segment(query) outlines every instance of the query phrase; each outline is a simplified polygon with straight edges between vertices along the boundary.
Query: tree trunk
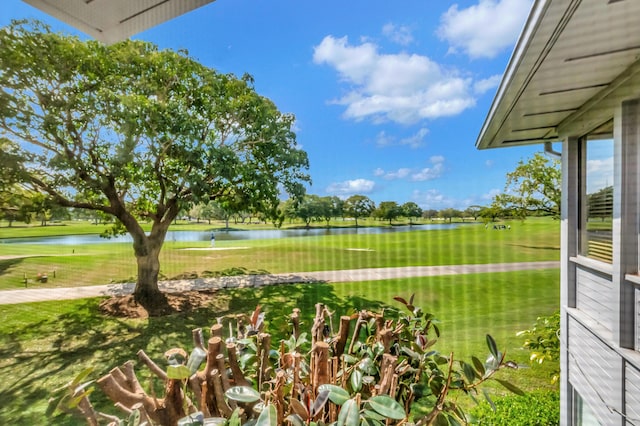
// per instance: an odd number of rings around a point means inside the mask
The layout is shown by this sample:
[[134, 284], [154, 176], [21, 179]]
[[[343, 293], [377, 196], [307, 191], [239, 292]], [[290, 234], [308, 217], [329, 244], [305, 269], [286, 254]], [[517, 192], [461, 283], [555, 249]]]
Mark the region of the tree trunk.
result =
[[137, 262], [138, 270], [136, 285], [133, 293], [135, 301], [144, 307], [148, 312], [152, 316], [162, 315], [171, 312], [166, 298], [159, 288], [158, 283], [158, 278], [160, 269], [159, 254], [164, 241], [164, 237], [166, 233], [166, 229], [154, 229], [148, 237], [145, 234], [134, 236], [134, 250]]

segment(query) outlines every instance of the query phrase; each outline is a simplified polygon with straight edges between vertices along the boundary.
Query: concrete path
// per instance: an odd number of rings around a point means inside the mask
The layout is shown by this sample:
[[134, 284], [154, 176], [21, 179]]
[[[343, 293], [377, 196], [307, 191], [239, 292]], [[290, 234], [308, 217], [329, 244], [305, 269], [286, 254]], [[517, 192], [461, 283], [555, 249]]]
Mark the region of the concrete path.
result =
[[[388, 268], [376, 268], [279, 274], [261, 275], [249, 275], [214, 278], [202, 278], [191, 280], [183, 280], [163, 281], [159, 283], [160, 289], [165, 292], [180, 292], [190, 290], [254, 287], [269, 285], [292, 283], [337, 282], [345, 282], [392, 279], [399, 278], [465, 274], [533, 270], [559, 268], [561, 264], [557, 261], [546, 261], [542, 262], [530, 262], [466, 265], [436, 266], [423, 266]], [[0, 304], [14, 304], [41, 301], [51, 301], [131, 294], [134, 288], [134, 283], [128, 283], [65, 288], [36, 288], [0, 291]]]

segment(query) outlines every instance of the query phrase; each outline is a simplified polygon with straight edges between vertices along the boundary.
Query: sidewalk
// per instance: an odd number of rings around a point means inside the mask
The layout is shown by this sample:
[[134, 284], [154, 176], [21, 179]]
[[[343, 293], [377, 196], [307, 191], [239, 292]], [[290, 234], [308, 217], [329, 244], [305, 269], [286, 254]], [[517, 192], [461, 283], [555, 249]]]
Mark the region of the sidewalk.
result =
[[[191, 290], [255, 287], [268, 285], [295, 283], [330, 282], [348, 282], [431, 276], [533, 270], [559, 268], [561, 264], [557, 261], [545, 261], [543, 262], [528, 262], [489, 264], [438, 266], [423, 266], [388, 268], [379, 268], [327, 271], [262, 275], [248, 275], [214, 278], [201, 278], [193, 280], [184, 280], [162, 281], [158, 285], [163, 292], [181, 292]], [[67, 288], [53, 288], [13, 290], [0, 291], [0, 304], [15, 304], [42, 301], [64, 300], [129, 294], [133, 292], [134, 283], [127, 283]]]

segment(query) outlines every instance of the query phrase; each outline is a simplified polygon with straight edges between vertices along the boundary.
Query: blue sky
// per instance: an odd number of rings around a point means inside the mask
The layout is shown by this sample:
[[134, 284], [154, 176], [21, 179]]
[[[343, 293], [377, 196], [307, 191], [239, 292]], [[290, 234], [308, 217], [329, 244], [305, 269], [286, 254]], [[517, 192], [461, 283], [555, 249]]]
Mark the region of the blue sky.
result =
[[[504, 188], [505, 174], [514, 169], [519, 161], [543, 149], [539, 146], [477, 151], [475, 142], [533, 0], [463, 0], [456, 2], [413, 0], [394, 2], [378, 0], [328, 1], [317, 3], [295, 0], [218, 0], [210, 4], [135, 36], [155, 43], [162, 48], [187, 49], [192, 57], [220, 72], [253, 75], [257, 91], [275, 102], [280, 110], [295, 114], [298, 141], [309, 155], [312, 185], [308, 192], [322, 196], [363, 194], [375, 201], [417, 202], [422, 208], [465, 208], [472, 204], [488, 205], [493, 195]], [[54, 30], [77, 34], [74, 30], [18, 0], [0, 1], [0, 25], [7, 25], [11, 19], [38, 18], [50, 24]]]

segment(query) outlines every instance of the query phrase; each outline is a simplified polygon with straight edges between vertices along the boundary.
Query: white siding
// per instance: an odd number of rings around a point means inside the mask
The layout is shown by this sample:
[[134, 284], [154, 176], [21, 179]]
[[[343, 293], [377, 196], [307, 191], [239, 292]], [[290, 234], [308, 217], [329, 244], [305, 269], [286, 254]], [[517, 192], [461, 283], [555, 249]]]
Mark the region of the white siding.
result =
[[569, 318], [569, 380], [588, 405], [590, 409], [600, 420], [601, 424], [606, 425], [620, 424], [620, 417], [611, 411], [607, 406], [612, 407], [621, 412], [621, 387], [622, 360], [618, 354], [613, 351], [592, 333], [581, 325], [577, 320]]
[[576, 293], [576, 307], [606, 328], [610, 330], [613, 319], [612, 302], [611, 298], [612, 294], [612, 284], [611, 280], [602, 275], [593, 273], [588, 269], [578, 267], [576, 271], [577, 286]]
[[636, 350], [640, 350], [640, 289], [636, 289], [635, 292], [635, 310], [636, 314], [635, 321], [635, 328], [636, 332], [635, 335], [636, 341], [635, 348]]
[[625, 401], [627, 418], [632, 421], [628, 424], [638, 424], [638, 420], [640, 420], [640, 371], [628, 363], [625, 366]]

